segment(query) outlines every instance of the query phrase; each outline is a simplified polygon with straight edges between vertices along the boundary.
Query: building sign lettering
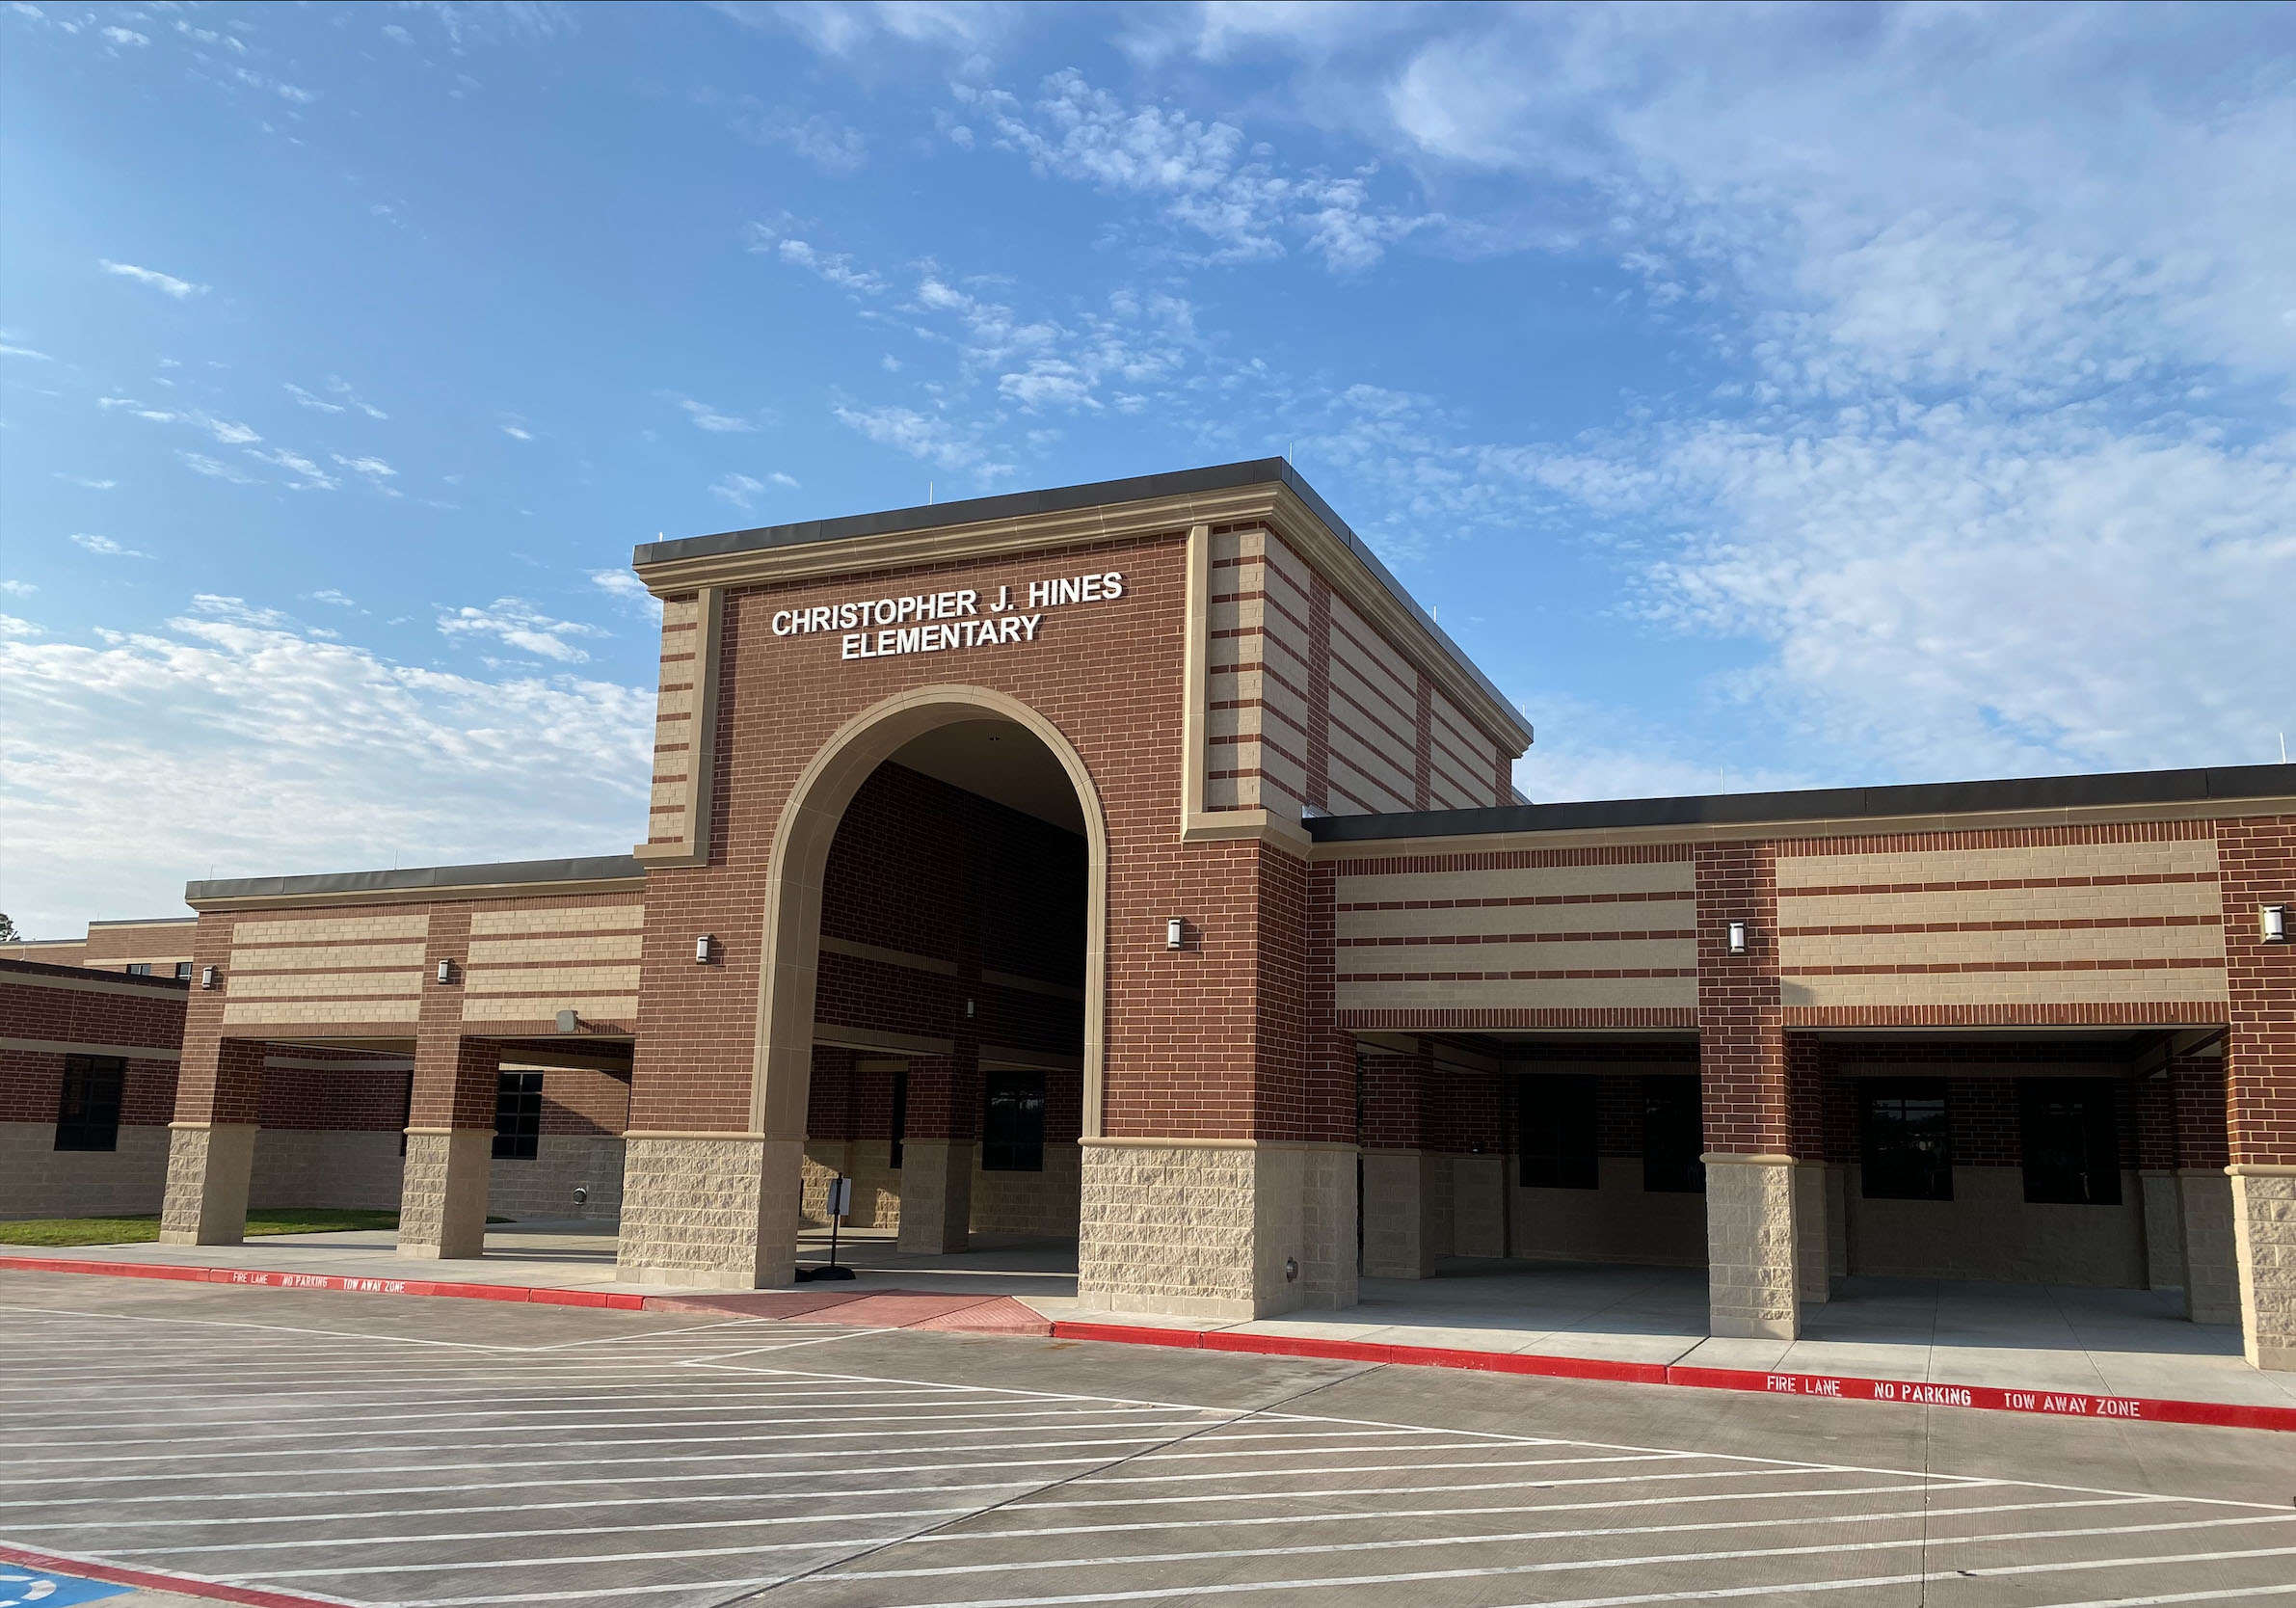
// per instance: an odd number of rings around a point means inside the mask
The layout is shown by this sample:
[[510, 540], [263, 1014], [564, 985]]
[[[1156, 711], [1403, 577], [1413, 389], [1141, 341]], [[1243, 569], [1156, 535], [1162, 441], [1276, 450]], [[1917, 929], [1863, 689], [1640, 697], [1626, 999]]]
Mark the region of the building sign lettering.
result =
[[1048, 610], [1067, 605], [1118, 600], [1124, 596], [1124, 577], [1121, 572], [1105, 572], [1027, 583], [1025, 604], [1009, 586], [998, 586], [994, 599], [985, 601], [975, 588], [778, 610], [770, 619], [776, 637], [835, 633], [841, 637], [841, 658], [848, 660], [1035, 642]]

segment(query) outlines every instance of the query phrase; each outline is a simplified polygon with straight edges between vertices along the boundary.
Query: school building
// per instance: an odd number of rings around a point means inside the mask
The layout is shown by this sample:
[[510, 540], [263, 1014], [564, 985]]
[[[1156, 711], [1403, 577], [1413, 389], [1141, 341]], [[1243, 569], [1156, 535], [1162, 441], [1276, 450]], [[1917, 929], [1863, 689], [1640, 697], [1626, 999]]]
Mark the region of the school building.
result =
[[[919, 1252], [962, 1250], [975, 1234], [1074, 1240], [1081, 1299], [1107, 1310], [1241, 1318], [1352, 1304], [1359, 1276], [1418, 1277], [1451, 1255], [1706, 1267], [1714, 1334], [1790, 1337], [1840, 1275], [1865, 1273], [2175, 1289], [2195, 1321], [2241, 1324], [2253, 1364], [2296, 1369], [2296, 765], [1574, 804], [1526, 804], [1508, 783], [1532, 728], [1292, 468], [1274, 460], [641, 546], [634, 568], [664, 606], [650, 826], [628, 855], [192, 883], [192, 923], [92, 931], [85, 954], [0, 958], [0, 1002], [90, 989], [165, 989], [183, 1012], [178, 1049], [152, 1061], [96, 1030], [0, 1028], [0, 1157], [42, 1155], [46, 1192], [106, 1162], [119, 1191], [161, 1196], [169, 1241], [232, 1243], [251, 1204], [396, 1204], [407, 1255], [475, 1256], [495, 1215], [611, 1219], [626, 1278], [729, 1289], [784, 1284], [830, 1177], [854, 1179], [854, 1218]], [[90, 1146], [109, 1098], [116, 1150]]]

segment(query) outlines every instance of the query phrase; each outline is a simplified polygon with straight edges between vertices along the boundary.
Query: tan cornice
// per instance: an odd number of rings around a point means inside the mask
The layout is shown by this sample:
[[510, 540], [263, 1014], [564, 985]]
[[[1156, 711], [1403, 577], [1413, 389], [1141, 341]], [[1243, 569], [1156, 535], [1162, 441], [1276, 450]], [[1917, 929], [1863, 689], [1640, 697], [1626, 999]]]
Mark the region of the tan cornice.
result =
[[2296, 814], [2296, 798], [2204, 799], [2186, 803], [2113, 805], [2022, 811], [1686, 824], [1547, 831], [1506, 832], [1319, 843], [1311, 855], [1316, 863], [1461, 854], [1491, 854], [1604, 847], [1895, 836], [1975, 831], [2022, 830], [2154, 821], [2230, 818]]
[[1266, 523], [1486, 734], [1517, 756], [1529, 746], [1532, 735], [1516, 714], [1471, 676], [1408, 606], [1399, 600], [1295, 493], [1277, 482], [1235, 489], [930, 529], [783, 546], [663, 561], [638, 567], [638, 576], [654, 595], [667, 598], [707, 587], [778, 585], [857, 573], [979, 559], [1044, 549], [1158, 534], [1180, 536], [1191, 526]]
[[382, 904], [460, 902], [512, 898], [555, 898], [578, 895], [642, 892], [646, 883], [643, 876], [557, 881], [455, 885], [353, 892], [340, 891], [186, 899], [196, 909], [205, 912], [245, 912], [285, 907], [348, 907]]

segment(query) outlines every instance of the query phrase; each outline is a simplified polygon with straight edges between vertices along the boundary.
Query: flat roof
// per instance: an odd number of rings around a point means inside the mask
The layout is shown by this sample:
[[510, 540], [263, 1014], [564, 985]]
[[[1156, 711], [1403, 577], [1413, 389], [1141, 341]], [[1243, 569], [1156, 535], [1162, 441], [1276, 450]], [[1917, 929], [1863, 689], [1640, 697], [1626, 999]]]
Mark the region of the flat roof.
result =
[[1768, 792], [1508, 806], [1478, 809], [1324, 817], [1303, 822], [1315, 842], [1337, 843], [1558, 831], [1973, 814], [2191, 802], [2296, 795], [2296, 764]]
[[196, 881], [186, 884], [185, 900], [277, 898], [331, 894], [356, 894], [512, 884], [591, 881], [645, 877], [646, 866], [631, 855], [606, 856], [298, 875]]
[[1280, 484], [1296, 496], [1479, 685], [1531, 730], [1531, 724], [1312, 486], [1284, 458], [1267, 458], [1108, 481], [1036, 490], [643, 544], [633, 549], [632, 567], [738, 552], [971, 524], [1222, 491], [1262, 484]]
[[87, 925], [92, 929], [101, 927], [139, 927], [175, 925], [196, 924], [198, 917], [171, 916], [134, 919], [91, 920]]

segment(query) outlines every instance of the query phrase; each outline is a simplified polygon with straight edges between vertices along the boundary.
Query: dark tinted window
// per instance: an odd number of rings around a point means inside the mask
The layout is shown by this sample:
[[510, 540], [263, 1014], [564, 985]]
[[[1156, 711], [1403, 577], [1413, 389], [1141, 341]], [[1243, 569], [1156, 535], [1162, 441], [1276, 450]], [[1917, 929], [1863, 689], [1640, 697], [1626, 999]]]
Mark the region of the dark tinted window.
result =
[[538, 1155], [542, 1100], [543, 1074], [539, 1072], [507, 1072], [498, 1074], [496, 1119], [492, 1155], [502, 1159], [535, 1159]]
[[1643, 1113], [1643, 1186], [1646, 1192], [1704, 1193], [1705, 1169], [1699, 1158], [1703, 1149], [1700, 1080], [1695, 1076], [1647, 1076], [1642, 1079]]
[[1862, 1194], [1869, 1198], [1949, 1200], [1953, 1198], [1951, 1147], [1947, 1112], [1947, 1088], [1943, 1080], [1910, 1080], [1874, 1083], [1863, 1085], [1861, 1149]]
[[1598, 1189], [1600, 1185], [1597, 1105], [1598, 1079], [1590, 1075], [1534, 1075], [1519, 1080], [1519, 1139], [1521, 1183], [1527, 1187]]
[[2025, 1079], [2019, 1081], [2021, 1143], [2025, 1197], [2029, 1203], [2113, 1204], [2121, 1203], [2121, 1166], [2114, 1083], [2108, 1080], [2069, 1079]]
[[1045, 1078], [1042, 1072], [992, 1070], [984, 1074], [985, 1100], [981, 1167], [985, 1170], [1041, 1171], [1043, 1167]]
[[116, 1151], [123, 1089], [125, 1062], [121, 1058], [67, 1056], [53, 1148], [59, 1151]]
[[173, 977], [177, 980], [189, 980], [193, 974], [193, 963], [189, 961], [181, 961], [174, 964]]
[[151, 967], [149, 963], [128, 963], [124, 969], [126, 976], [147, 977], [151, 976]]

